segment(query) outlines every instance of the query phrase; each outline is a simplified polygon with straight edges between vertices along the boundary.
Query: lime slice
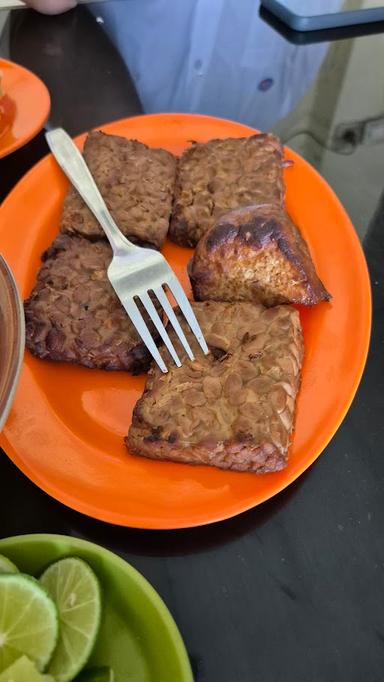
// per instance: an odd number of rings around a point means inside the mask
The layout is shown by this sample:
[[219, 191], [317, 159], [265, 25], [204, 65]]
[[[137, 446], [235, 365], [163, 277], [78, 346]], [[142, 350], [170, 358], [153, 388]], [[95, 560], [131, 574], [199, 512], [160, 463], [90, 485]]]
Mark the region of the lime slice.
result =
[[40, 579], [41, 584], [46, 588], [58, 607], [60, 624], [60, 633], [59, 640], [48, 670], [58, 682], [66, 682], [73, 679], [85, 665], [91, 653], [96, 640], [101, 618], [101, 599], [99, 583], [95, 575], [87, 563], [80, 559], [70, 557], [58, 561], [51, 565], [43, 574]]
[[7, 573], [18, 573], [19, 571], [15, 564], [9, 559], [6, 557], [2, 555], [0, 555], [0, 574]]
[[39, 670], [43, 670], [50, 660], [58, 639], [58, 616], [56, 607], [52, 600], [40, 584], [32, 577], [17, 572], [17, 574], [0, 574], [0, 673], [25, 653], [36, 664]]
[[55, 682], [53, 677], [46, 675], [40, 673], [33, 662], [26, 656], [23, 656], [18, 659], [9, 667], [0, 674], [0, 682]]

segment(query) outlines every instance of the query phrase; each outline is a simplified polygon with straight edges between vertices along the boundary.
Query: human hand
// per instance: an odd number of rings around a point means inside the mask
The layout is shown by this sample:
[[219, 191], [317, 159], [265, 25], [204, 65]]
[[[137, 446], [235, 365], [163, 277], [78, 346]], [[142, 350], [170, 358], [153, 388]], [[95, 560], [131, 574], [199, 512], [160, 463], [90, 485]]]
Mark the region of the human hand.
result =
[[47, 14], [58, 14], [66, 11], [73, 8], [77, 5], [77, 0], [24, 0], [27, 6], [32, 8], [40, 12]]

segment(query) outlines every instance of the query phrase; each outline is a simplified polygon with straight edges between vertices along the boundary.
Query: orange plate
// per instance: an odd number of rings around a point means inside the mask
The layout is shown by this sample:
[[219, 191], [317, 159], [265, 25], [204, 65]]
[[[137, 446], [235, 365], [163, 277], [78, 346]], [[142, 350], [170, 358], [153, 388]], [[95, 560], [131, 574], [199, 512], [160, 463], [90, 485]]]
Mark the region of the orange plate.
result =
[[48, 117], [50, 109], [50, 98], [48, 90], [42, 81], [33, 73], [19, 65], [0, 58], [1, 84], [4, 96], [0, 101], [0, 108], [3, 104], [4, 114], [0, 123], [0, 159], [28, 142], [42, 129]]
[[[287, 149], [287, 157], [295, 160], [294, 166], [285, 171], [288, 210], [308, 241], [321, 277], [333, 296], [332, 302], [301, 310], [306, 350], [301, 391], [298, 398], [296, 428], [286, 471], [262, 476], [244, 473], [227, 472], [208, 467], [154, 461], [129, 455], [123, 443], [134, 404], [143, 391], [145, 377], [134, 378], [123, 372], [107, 372], [39, 361], [27, 352], [13, 408], [0, 440], [0, 444], [19, 468], [41, 488], [65, 504], [90, 516], [117, 524], [154, 529], [188, 527], [217, 521], [237, 514], [267, 500], [294, 480], [315, 460], [334, 434], [349, 407], [363, 371], [369, 339], [371, 308], [369, 279], [361, 247], [348, 217], [331, 189], [312, 167], [296, 154]], [[58, 232], [59, 216], [67, 183], [52, 157], [47, 157], [35, 166], [20, 182], [0, 209], [0, 247], [13, 270], [24, 298], [28, 295], [34, 283], [41, 254]], [[229, 121], [204, 116], [177, 114], [159, 114], [126, 119], [102, 127], [106, 132], [136, 138], [152, 146], [161, 146], [179, 154], [190, 140], [205, 141], [215, 137], [244, 136], [254, 132], [251, 128]], [[164, 254], [189, 292], [186, 265], [192, 252], [167, 242]]]

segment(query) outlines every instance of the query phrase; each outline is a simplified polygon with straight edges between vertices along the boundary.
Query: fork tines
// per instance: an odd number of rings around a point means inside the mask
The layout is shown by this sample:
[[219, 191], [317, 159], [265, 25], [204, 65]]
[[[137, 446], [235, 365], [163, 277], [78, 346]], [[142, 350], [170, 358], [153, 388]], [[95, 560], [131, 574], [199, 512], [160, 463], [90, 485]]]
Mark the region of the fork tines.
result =
[[[201, 330], [189, 301], [182, 287], [176, 277], [171, 277], [166, 283], [194, 335], [204, 353], [209, 353], [208, 348]], [[154, 359], [163, 372], [168, 371], [165, 363], [158, 349], [142, 316], [135, 300], [125, 301], [124, 306], [131, 320]], [[181, 361], [149, 293], [143, 292], [137, 296], [153, 323], [176, 366], [181, 367]], [[195, 360], [194, 355], [180, 323], [162, 286], [151, 289], [156, 296], [187, 355], [191, 361]]]

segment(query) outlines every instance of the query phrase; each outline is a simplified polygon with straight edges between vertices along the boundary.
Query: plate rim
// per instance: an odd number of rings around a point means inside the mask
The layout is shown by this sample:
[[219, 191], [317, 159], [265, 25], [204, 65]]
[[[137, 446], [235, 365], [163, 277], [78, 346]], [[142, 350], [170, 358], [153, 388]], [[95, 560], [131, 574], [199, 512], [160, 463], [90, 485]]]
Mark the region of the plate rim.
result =
[[[30, 471], [3, 433], [0, 433], [0, 445], [9, 457], [24, 474], [45, 492], [52, 496], [63, 504], [87, 516], [120, 526], [156, 530], [166, 530], [197, 527], [222, 521], [246, 512], [274, 497], [300, 477], [314, 462], [327, 447], [345, 418], [354, 399], [364, 371], [370, 344], [372, 313], [372, 298], [369, 271], [362, 246], [348, 213], [333, 189], [314, 166], [288, 146], [284, 145], [291, 158], [297, 159], [316, 177], [316, 181], [321, 183], [343, 214], [344, 219], [349, 225], [349, 232], [360, 255], [359, 259], [361, 274], [365, 281], [365, 286], [368, 299], [364, 311], [364, 341], [361, 345], [363, 349], [360, 357], [359, 368], [356, 372], [349, 396], [333, 427], [328, 433], [326, 440], [306, 459], [305, 464], [290, 473], [288, 466], [285, 479], [275, 487], [273, 493], [260, 493], [257, 502], [250, 501], [246, 504], [236, 501], [226, 507], [225, 512], [213, 514], [209, 519], [194, 518], [188, 521], [184, 519], [165, 522], [161, 517], [159, 522], [154, 522], [154, 517], [134, 517], [130, 514], [109, 511], [73, 497], [67, 492], [63, 496], [61, 487], [41, 483], [38, 475]], [[111, 127], [133, 121], [147, 119], [181, 118], [186, 117], [233, 124], [252, 134], [258, 133], [258, 130], [240, 122], [209, 115], [185, 112], [161, 112], [121, 118], [96, 126], [92, 130], [107, 129]], [[37, 167], [53, 157], [49, 152], [21, 178], [3, 202], [3, 206], [8, 204], [14, 191], [30, 178]], [[90, 131], [86, 131], [73, 138], [77, 143]], [[235, 475], [242, 475], [235, 472], [229, 472]]]
[[49, 117], [51, 109], [51, 98], [48, 88], [42, 79], [32, 71], [24, 66], [12, 60], [0, 57], [0, 71], [3, 64], [7, 64], [10, 68], [15, 68], [34, 80], [41, 88], [41, 92], [44, 92], [45, 101], [41, 116], [39, 118], [39, 122], [36, 122], [35, 125], [31, 126], [30, 132], [20, 138], [16, 138], [13, 142], [7, 145], [3, 148], [1, 144], [1, 137], [0, 140], [0, 159], [4, 158], [25, 145], [33, 139], [44, 127]]
[[8, 300], [13, 311], [13, 318], [16, 324], [13, 336], [16, 348], [16, 352], [13, 357], [5, 386], [4, 397], [3, 401], [0, 394], [0, 434], [7, 419], [13, 400], [16, 390], [24, 358], [25, 344], [25, 320], [24, 316], [23, 303], [12, 271], [4, 257], [0, 254], [0, 274], [4, 275], [4, 281], [6, 285], [8, 296]]
[[116, 564], [129, 578], [149, 599], [159, 614], [164, 625], [175, 647], [184, 678], [179, 682], [193, 682], [193, 675], [190, 661], [184, 641], [173, 615], [163, 599], [147, 578], [120, 555], [105, 547], [89, 540], [59, 533], [26, 533], [24, 534], [0, 538], [0, 554], [4, 545], [19, 546], [23, 542], [33, 543], [41, 541], [52, 542], [70, 542], [76, 551], [76, 546], [93, 551], [100, 555], [109, 563]]

